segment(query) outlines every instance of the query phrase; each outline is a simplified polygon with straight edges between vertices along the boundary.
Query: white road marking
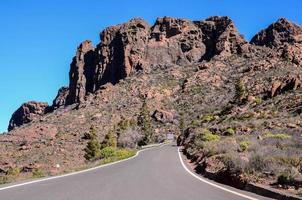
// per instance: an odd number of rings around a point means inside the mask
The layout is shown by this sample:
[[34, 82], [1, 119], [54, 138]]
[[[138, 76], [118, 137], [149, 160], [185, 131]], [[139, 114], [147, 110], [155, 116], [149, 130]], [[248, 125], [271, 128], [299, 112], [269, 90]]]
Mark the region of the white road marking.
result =
[[[135, 155], [129, 158], [125, 159], [110, 163], [102, 165], [95, 167], [80, 171], [70, 173], [62, 175], [55, 176], [41, 179], [27, 182], [22, 183], [13, 185], [0, 188], [0, 192], [1, 191], [13, 188], [27, 185], [37, 183], [46, 181], [50, 180], [57, 179], [65, 177], [79, 174], [95, 170], [101, 168], [116, 164], [122, 162], [132, 159], [136, 157], [142, 152], [159, 146], [155, 146], [153, 147], [152, 147], [144, 149], [137, 151]], [[164, 145], [160, 144], [159, 143], [160, 147]]]
[[245, 195], [240, 193], [223, 187], [207, 180], [195, 174], [187, 168], [181, 156], [180, 149], [179, 147], [178, 149], [178, 153], [180, 161], [184, 169], [191, 175], [201, 181], [212, 186], [220, 189], [225, 191], [236, 195], [250, 200], [259, 200], [259, 199]]

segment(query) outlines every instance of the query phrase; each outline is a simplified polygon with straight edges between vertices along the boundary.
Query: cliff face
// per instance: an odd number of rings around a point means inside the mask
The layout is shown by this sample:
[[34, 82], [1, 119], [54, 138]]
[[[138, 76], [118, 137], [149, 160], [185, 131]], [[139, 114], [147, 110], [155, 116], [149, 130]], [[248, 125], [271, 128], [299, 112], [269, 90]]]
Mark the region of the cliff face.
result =
[[[53, 110], [63, 106], [84, 102], [89, 94], [94, 93], [100, 89], [102, 85], [109, 83], [116, 84], [122, 79], [132, 75], [139, 71], [147, 71], [154, 70], [160, 66], [177, 65], [186, 67], [195, 64], [211, 60], [213, 58], [226, 58], [232, 55], [242, 55], [251, 51], [257, 46], [265, 46], [271, 48], [276, 55], [297, 64], [301, 64], [302, 60], [302, 28], [295, 24], [287, 21], [286, 19], [281, 19], [253, 37], [250, 45], [237, 30], [232, 20], [227, 17], [211, 17], [205, 20], [199, 21], [192, 21], [185, 19], [178, 19], [166, 17], [156, 19], [155, 25], [151, 26], [145, 21], [139, 18], [135, 18], [124, 24], [109, 27], [102, 31], [100, 35], [100, 43], [94, 47], [91, 41], [87, 40], [81, 43], [78, 48], [70, 66], [69, 79], [69, 87], [60, 89], [56, 97], [50, 110]], [[12, 123], [9, 128], [11, 131], [15, 126], [19, 126], [30, 121], [28, 118], [20, 115], [13, 115], [11, 121], [19, 121], [19, 123]]]
[[115, 84], [126, 77], [140, 70], [151, 70], [156, 66], [177, 64], [183, 66], [202, 61], [204, 58], [208, 60], [217, 55], [228, 56], [232, 54], [242, 53], [248, 50], [248, 44], [238, 32], [233, 22], [227, 17], [213, 17], [204, 21], [194, 22], [188, 20], [165, 17], [163, 18], [158, 18], [153, 26], [141, 19], [132, 19], [127, 23], [106, 28], [100, 35], [101, 41], [94, 49], [90, 41], [85, 41], [79, 46], [70, 68], [70, 76], [69, 94], [66, 101], [66, 105], [82, 102], [88, 93], [93, 93], [98, 90], [101, 86], [109, 82]]

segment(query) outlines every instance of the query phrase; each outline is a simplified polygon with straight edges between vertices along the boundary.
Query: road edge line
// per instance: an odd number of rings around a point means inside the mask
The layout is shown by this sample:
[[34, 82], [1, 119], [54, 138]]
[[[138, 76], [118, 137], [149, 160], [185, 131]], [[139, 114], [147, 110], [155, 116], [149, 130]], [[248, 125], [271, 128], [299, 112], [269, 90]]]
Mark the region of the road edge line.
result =
[[184, 169], [191, 175], [197, 179], [203, 182], [212, 186], [220, 189], [225, 191], [236, 195], [250, 200], [259, 200], [259, 199], [252, 197], [246, 195], [229, 189], [223, 187], [207, 180], [195, 174], [187, 168], [181, 156], [180, 148], [178, 146], [178, 153], [180, 161]]
[[102, 168], [116, 164], [129, 160], [133, 159], [138, 156], [141, 152], [154, 148], [162, 146], [164, 144], [160, 144], [157, 146], [155, 146], [144, 149], [138, 150], [135, 155], [128, 158], [117, 161], [110, 163], [105, 164], [91, 168], [90, 168], [83, 170], [69, 173], [61, 175], [54, 176], [31, 181], [26, 182], [18, 184], [8, 186], [0, 188], [0, 192], [1, 191], [13, 188], [19, 187], [36, 183], [43, 182], [50, 180], [57, 179], [70, 176], [79, 174], [92, 171], [98, 169]]

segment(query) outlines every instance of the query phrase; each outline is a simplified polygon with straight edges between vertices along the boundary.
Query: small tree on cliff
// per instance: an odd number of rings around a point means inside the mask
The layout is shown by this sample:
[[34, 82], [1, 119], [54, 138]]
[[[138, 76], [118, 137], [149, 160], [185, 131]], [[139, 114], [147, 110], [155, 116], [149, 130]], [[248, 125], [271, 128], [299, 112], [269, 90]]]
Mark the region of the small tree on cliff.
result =
[[138, 121], [138, 123], [141, 127], [144, 134], [143, 138], [141, 143], [144, 145], [152, 142], [153, 140], [153, 131], [152, 122], [149, 109], [146, 101], [146, 97], [145, 99], [144, 97], [143, 102], [140, 112], [140, 115]]
[[85, 154], [84, 156], [86, 160], [94, 160], [99, 158], [100, 154], [100, 144], [97, 138], [96, 134], [96, 130], [94, 126], [92, 126], [90, 127], [89, 136], [89, 142], [87, 144], [86, 148], [83, 150], [85, 150]]

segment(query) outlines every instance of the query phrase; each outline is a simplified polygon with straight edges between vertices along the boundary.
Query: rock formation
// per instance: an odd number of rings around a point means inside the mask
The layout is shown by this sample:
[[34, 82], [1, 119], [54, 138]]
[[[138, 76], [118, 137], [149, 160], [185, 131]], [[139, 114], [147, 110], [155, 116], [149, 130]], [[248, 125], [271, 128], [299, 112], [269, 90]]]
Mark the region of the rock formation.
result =
[[211, 59], [214, 55], [229, 56], [232, 54], [238, 54], [243, 53], [248, 51], [249, 44], [237, 30], [233, 21], [228, 17], [220, 17], [214, 16], [216, 17], [211, 17], [203, 21], [194, 22], [202, 31], [204, 35], [203, 43], [205, 44], [206, 48], [206, 52], [203, 58], [207, 60]]
[[138, 18], [133, 19], [126, 23], [119, 25], [106, 28], [100, 35], [101, 42], [97, 45], [95, 49], [90, 41], [85, 41], [78, 47], [76, 55], [71, 63], [69, 93], [66, 102], [67, 105], [83, 102], [87, 94], [99, 90], [101, 86], [107, 83], [115, 84], [126, 77], [131, 75], [140, 70], [149, 70], [160, 65], [168, 65], [175, 64], [183, 66], [202, 61], [204, 59], [211, 59], [214, 55], [228, 56], [235, 53], [242, 53], [247, 51], [249, 45], [238, 32], [233, 22], [227, 17], [213, 17], [204, 21], [194, 22], [184, 19], [176, 19], [168, 17], [163, 17], [156, 20], [155, 24], [151, 27], [147, 22], [142, 19]]
[[294, 23], [289, 22], [287, 19], [281, 18], [276, 22], [272, 24], [267, 28], [261, 31], [256, 35], [252, 38], [251, 43], [256, 45], [269, 47], [275, 50], [284, 58], [289, 60], [294, 63], [298, 65], [302, 64], [302, 28]]
[[91, 41], [85, 40], [87, 41], [82, 42], [78, 48], [75, 56], [70, 66], [69, 79], [70, 80], [69, 87], [69, 93], [66, 102], [67, 104], [71, 104], [83, 101], [85, 96], [88, 92], [92, 92], [93, 75], [94, 63], [94, 48]]
[[[194, 64], [206, 66], [206, 61], [210, 60], [214, 57], [224, 58], [236, 54], [245, 54], [250, 52], [255, 46], [251, 44], [270, 47], [277, 56], [288, 59], [294, 63], [298, 64], [302, 64], [302, 28], [294, 23], [289, 22], [285, 19], [281, 19], [256, 35], [249, 44], [237, 30], [232, 20], [227, 17], [219, 17], [215, 16], [201, 21], [192, 21], [185, 19], [177, 19], [169, 17], [158, 18], [152, 27], [147, 22], [142, 19], [138, 18], [133, 19], [126, 23], [109, 27], [102, 31], [100, 35], [100, 42], [95, 48], [91, 41], [87, 40], [81, 43], [77, 49], [76, 54], [70, 65], [69, 80], [69, 87], [60, 89], [57, 96], [53, 102], [52, 109], [53, 110], [63, 106], [84, 102], [89, 93], [94, 93], [99, 90], [107, 83], [116, 84], [122, 79], [132, 75], [139, 71], [150, 71], [160, 66], [177, 65], [186, 67]], [[25, 111], [23, 116], [20, 113], [13, 116], [10, 127], [14, 127], [23, 124], [24, 118], [27, 123], [31, 119]], [[273, 95], [275, 96], [276, 84], [272, 90]], [[28, 113], [37, 113], [35, 111]]]
[[58, 92], [58, 93], [56, 97], [53, 101], [52, 109], [56, 109], [65, 105], [66, 105], [66, 101], [69, 94], [69, 88], [67, 87], [61, 87]]
[[14, 128], [30, 122], [38, 118], [46, 113], [48, 108], [48, 103], [44, 102], [39, 102], [31, 101], [21, 105], [13, 114], [9, 122], [8, 131], [10, 131], [14, 129]]

